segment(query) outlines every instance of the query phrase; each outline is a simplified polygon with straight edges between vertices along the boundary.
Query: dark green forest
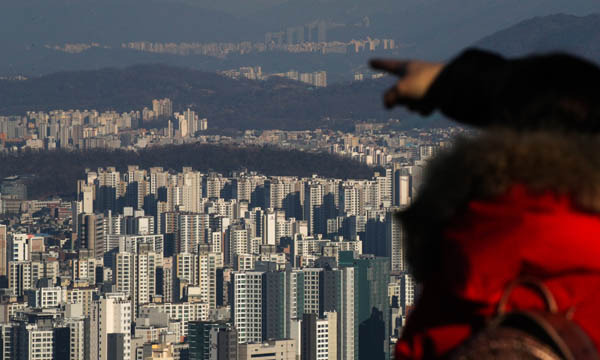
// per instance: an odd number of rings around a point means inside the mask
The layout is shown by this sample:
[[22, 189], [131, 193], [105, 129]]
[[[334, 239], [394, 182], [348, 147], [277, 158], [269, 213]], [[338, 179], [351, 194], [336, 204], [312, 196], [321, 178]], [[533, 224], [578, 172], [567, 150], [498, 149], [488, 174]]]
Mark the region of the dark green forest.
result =
[[7, 153], [0, 155], [0, 178], [15, 175], [27, 175], [29, 197], [35, 199], [58, 195], [66, 197], [73, 196], [76, 190], [76, 180], [83, 179], [86, 168], [95, 169], [102, 167], [113, 166], [122, 171], [129, 165], [139, 165], [142, 169], [156, 166], [179, 171], [186, 165], [201, 171], [214, 171], [226, 174], [233, 170], [246, 170], [274, 176], [309, 176], [315, 173], [325, 177], [348, 178], [368, 178], [373, 175], [374, 169], [349, 159], [325, 153], [308, 153], [295, 150], [291, 151], [259, 146], [239, 147], [225, 145], [185, 144], [151, 148], [139, 151], [109, 150], [67, 151], [63, 150], [49, 151], [25, 151], [17, 153]]

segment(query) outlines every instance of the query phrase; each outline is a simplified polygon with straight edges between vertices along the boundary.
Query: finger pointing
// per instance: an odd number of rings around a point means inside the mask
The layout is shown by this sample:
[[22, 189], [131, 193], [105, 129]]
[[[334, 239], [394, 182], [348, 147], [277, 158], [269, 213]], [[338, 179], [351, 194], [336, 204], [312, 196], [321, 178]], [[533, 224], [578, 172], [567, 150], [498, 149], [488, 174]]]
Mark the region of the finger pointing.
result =
[[406, 73], [407, 66], [409, 62], [407, 61], [388, 60], [382, 59], [374, 59], [370, 61], [370, 65], [373, 69], [380, 70], [399, 76], [404, 76]]

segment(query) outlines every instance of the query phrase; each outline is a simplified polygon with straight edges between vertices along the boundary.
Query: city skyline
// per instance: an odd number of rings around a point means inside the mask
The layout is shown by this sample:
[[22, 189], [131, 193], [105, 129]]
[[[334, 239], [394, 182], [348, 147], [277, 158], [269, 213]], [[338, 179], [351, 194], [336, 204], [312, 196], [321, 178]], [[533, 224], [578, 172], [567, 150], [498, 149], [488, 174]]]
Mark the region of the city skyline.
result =
[[[268, 352], [270, 346], [290, 346], [289, 354], [280, 359], [295, 359], [304, 351], [328, 358], [355, 359], [378, 340], [382, 358], [389, 358], [390, 344], [383, 338], [360, 336], [361, 331], [379, 331], [383, 334], [399, 334], [392, 323], [401, 322], [413, 301], [414, 286], [402, 257], [402, 233], [394, 233], [393, 206], [406, 206], [412, 191], [403, 180], [411, 168], [397, 167], [374, 179], [361, 181], [318, 178], [268, 177], [242, 173], [232, 178], [197, 172], [189, 168], [173, 174], [159, 168], [143, 169], [132, 165], [125, 174], [110, 168], [89, 171], [78, 184], [78, 200], [69, 204], [71, 211], [71, 237], [62, 241], [62, 249], [51, 246], [47, 236], [7, 231], [8, 295], [0, 305], [13, 309], [23, 306], [32, 325], [22, 331], [17, 317], [10, 321], [5, 331], [50, 332], [45, 341], [45, 356], [59, 358], [57, 343], [66, 333], [77, 346], [91, 346], [93, 358], [103, 359], [122, 352], [125, 360], [136, 351], [147, 352], [146, 340], [154, 351], [156, 338], [172, 354], [176, 347], [188, 343], [175, 340], [189, 337], [189, 353], [207, 352], [206, 344], [193, 339], [190, 329], [204, 334], [203, 326], [222, 328], [225, 344], [220, 357], [234, 352], [242, 359], [251, 343]], [[222, 198], [227, 181], [233, 184], [232, 195]], [[66, 265], [58, 260], [65, 251], [73, 255]], [[381, 315], [372, 315], [367, 304], [377, 304]], [[259, 304], [254, 316], [247, 312], [246, 304]], [[87, 339], [81, 332], [81, 325], [93, 334]], [[14, 186], [4, 190], [19, 195], [19, 188]], [[387, 247], [378, 244], [381, 235], [388, 241]], [[339, 293], [321, 293], [327, 289], [341, 289]], [[321, 332], [309, 329], [328, 328], [325, 338]], [[282, 292], [291, 296], [285, 301], [277, 296]], [[425, 161], [432, 151], [420, 151]], [[387, 285], [391, 273], [398, 281]], [[42, 321], [45, 315], [55, 319], [50, 323]], [[63, 322], [68, 325], [61, 334], [58, 328]], [[240, 343], [233, 351], [231, 338]], [[81, 320], [87, 316], [93, 321], [89, 325]], [[27, 299], [26, 304], [20, 305], [19, 298]], [[376, 325], [381, 318], [387, 326]], [[69, 220], [69, 212], [60, 215]], [[337, 201], [329, 202], [333, 193]]]
[[[471, 338], [496, 346], [496, 331], [518, 331], [518, 337], [555, 345], [518, 323], [522, 316], [549, 330], [565, 309], [565, 324], [583, 329], [598, 344], [598, 333], [593, 331], [594, 302], [589, 300], [595, 277], [593, 257], [578, 256], [594, 226], [595, 188], [577, 177], [595, 173], [573, 159], [594, 153], [593, 140], [568, 134], [529, 134], [528, 125], [554, 128], [553, 117], [586, 132], [597, 105], [591, 90], [600, 62], [600, 3], [587, 0], [309, 0], [4, 0], [0, 6], [0, 234], [0, 360], [385, 360], [444, 356]], [[533, 300], [505, 285], [518, 282], [523, 274], [543, 277], [538, 284], [549, 305], [549, 312], [513, 312]], [[486, 135], [487, 125], [499, 123], [520, 131], [495, 130]], [[538, 178], [538, 167], [555, 175]], [[567, 53], [522, 59], [524, 55]], [[390, 113], [395, 104], [407, 107]]]
[[[341, 133], [324, 144], [329, 152], [353, 154], [372, 164], [384, 165], [387, 169], [366, 180], [318, 177], [266, 176], [256, 173], [235, 172], [230, 174], [197, 171], [188, 167], [175, 171], [157, 167], [130, 166], [123, 172], [111, 167], [89, 169], [76, 185], [76, 200], [29, 200], [27, 186], [17, 177], [2, 181], [0, 212], [13, 222], [0, 227], [0, 245], [6, 231], [6, 265], [6, 290], [0, 304], [8, 309], [4, 333], [18, 339], [21, 319], [10, 314], [29, 317], [29, 333], [46, 332], [45, 354], [59, 359], [56, 343], [69, 332], [72, 345], [71, 360], [79, 357], [81, 347], [94, 347], [93, 358], [107, 358], [130, 346], [132, 354], [205, 354], [200, 358], [244, 358], [249, 352], [270, 353], [274, 347], [289, 347], [281, 359], [317, 358], [357, 360], [366, 349], [380, 348], [380, 358], [390, 358], [394, 341], [415, 300], [417, 290], [407, 267], [402, 233], [393, 214], [410, 203], [422, 180], [423, 165], [452, 139], [453, 129], [416, 133], [414, 138], [402, 135], [393, 140], [396, 147], [411, 149], [399, 157], [377, 152], [365, 145], [389, 134], [381, 124], [361, 124], [353, 135]], [[262, 134], [264, 142], [302, 134], [271, 131]], [[156, 99], [152, 112], [158, 113], [172, 106], [167, 99]], [[97, 343], [85, 335], [96, 332], [101, 340]], [[258, 304], [253, 313], [248, 313], [248, 304]], [[379, 304], [374, 314], [368, 304]], [[41, 234], [42, 226], [52, 234]], [[55, 320], [43, 322], [48, 315]]]

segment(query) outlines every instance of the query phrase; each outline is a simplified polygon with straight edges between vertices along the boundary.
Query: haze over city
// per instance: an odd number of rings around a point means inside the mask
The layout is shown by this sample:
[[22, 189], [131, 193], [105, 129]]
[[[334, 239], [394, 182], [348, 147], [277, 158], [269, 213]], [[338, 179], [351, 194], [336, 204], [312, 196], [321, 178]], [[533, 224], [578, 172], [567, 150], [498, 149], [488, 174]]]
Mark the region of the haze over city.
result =
[[534, 53], [566, 52], [600, 62], [600, 2], [583, 0], [5, 0], [0, 5], [0, 294], [0, 359], [140, 360], [155, 359], [290, 359], [395, 359], [395, 347], [422, 291], [409, 265], [406, 234], [396, 213], [411, 207], [427, 180], [426, 168], [437, 155], [452, 149], [457, 138], [475, 138], [480, 130], [453, 122], [437, 111], [428, 119], [404, 109], [384, 110], [382, 95], [397, 79], [367, 65], [372, 58], [420, 59], [447, 62], [472, 46], [512, 58]]

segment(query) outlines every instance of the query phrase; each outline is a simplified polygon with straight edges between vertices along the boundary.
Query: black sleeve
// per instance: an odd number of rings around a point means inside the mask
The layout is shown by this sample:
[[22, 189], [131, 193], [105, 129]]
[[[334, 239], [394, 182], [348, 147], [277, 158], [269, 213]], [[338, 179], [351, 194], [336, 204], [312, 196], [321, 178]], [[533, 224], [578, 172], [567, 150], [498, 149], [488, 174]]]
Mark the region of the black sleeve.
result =
[[555, 128], [579, 131], [600, 131], [600, 70], [596, 65], [572, 56], [561, 54], [534, 56], [510, 60], [485, 51], [471, 49], [466, 51], [448, 64], [434, 82], [425, 97], [424, 102], [432, 109], [438, 109], [447, 116], [459, 122], [480, 127], [503, 126], [521, 129]]

